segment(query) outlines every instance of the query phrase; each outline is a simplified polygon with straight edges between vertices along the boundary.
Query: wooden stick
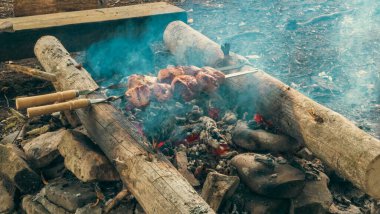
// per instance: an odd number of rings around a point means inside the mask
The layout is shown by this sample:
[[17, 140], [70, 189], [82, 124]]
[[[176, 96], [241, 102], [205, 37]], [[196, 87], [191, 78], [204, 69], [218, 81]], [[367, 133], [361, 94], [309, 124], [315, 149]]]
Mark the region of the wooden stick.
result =
[[[295, 138], [300, 142], [305, 144], [314, 154], [348, 180], [368, 194], [378, 199], [380, 198], [380, 141], [357, 127], [345, 117], [319, 104], [292, 88], [271, 76], [263, 71], [259, 71], [254, 73], [226, 80], [232, 96], [237, 104], [249, 111], [254, 111], [268, 118], [285, 133]], [[223, 53], [219, 45], [184, 23], [179, 21], [175, 21], [168, 25], [164, 33], [164, 42], [177, 59], [186, 60], [190, 64], [200, 64], [214, 66], [213, 63], [223, 60]], [[231, 57], [235, 59], [244, 57], [231, 53]], [[245, 66], [241, 70], [251, 70], [251, 66]]]
[[[146, 213], [215, 213], [210, 207], [192, 187], [169, 162], [158, 158], [149, 158], [149, 156], [155, 156], [145, 150], [142, 145], [145, 145], [146, 140], [130, 122], [126, 119], [124, 115], [109, 103], [99, 103], [88, 108], [75, 110], [83, 125], [86, 129], [89, 135], [115, 165], [124, 184], [135, 197]], [[72, 89], [81, 90], [93, 90], [99, 87], [84, 68], [80, 69], [75, 67], [74, 63], [66, 63], [67, 61], [76, 62], [57, 39], [51, 36], [44, 36], [38, 40], [34, 48], [36, 56], [46, 71], [61, 76], [53, 86], [59, 91]], [[104, 96], [99, 94], [90, 94], [87, 98], [94, 99], [104, 98]]]
[[119, 204], [121, 200], [123, 200], [127, 195], [128, 197], [129, 191], [127, 189], [123, 189], [123, 190], [119, 192], [116, 196], [107, 203], [103, 209], [104, 213], [109, 213], [113, 208]]
[[5, 64], [5, 66], [9, 69], [14, 70], [14, 71], [29, 75], [36, 78], [52, 82], [56, 81], [56, 76], [53, 74], [49, 74], [51, 73], [44, 72], [38, 69], [33, 68], [26, 66], [14, 64]]

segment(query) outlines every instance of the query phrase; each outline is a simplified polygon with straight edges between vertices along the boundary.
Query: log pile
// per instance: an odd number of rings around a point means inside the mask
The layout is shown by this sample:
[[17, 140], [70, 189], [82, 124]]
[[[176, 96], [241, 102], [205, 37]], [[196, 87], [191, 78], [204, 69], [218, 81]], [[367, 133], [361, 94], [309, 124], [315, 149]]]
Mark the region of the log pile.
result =
[[[157, 77], [134, 75], [128, 76], [128, 81], [118, 82], [126, 85], [125, 99], [116, 105], [100, 103], [70, 112], [55, 113], [27, 120], [22, 132], [5, 137], [0, 146], [0, 194], [0, 212], [21, 211], [28, 213], [202, 213], [328, 213], [361, 210], [375, 213], [377, 201], [371, 197], [379, 197], [376, 185], [377, 159], [380, 149], [378, 140], [357, 129], [343, 117], [317, 104], [261, 71], [241, 77], [226, 80], [222, 72], [208, 66], [228, 66], [240, 63], [243, 58], [234, 54], [230, 54], [202, 35], [181, 22], [173, 22], [167, 27], [163, 41], [180, 63], [201, 66], [170, 66], [157, 72]], [[68, 90], [94, 90], [99, 88], [88, 72], [73, 59], [59, 41], [55, 37], [48, 36], [40, 38], [35, 47], [35, 53], [43, 68], [53, 79], [52, 83], [57, 91]], [[98, 91], [85, 96], [92, 99], [104, 98], [103, 94]], [[340, 189], [344, 181], [339, 176], [349, 180], [361, 190], [347, 183], [348, 188]], [[67, 118], [78, 119], [82, 125], [71, 125]], [[339, 142], [354, 149], [343, 154], [342, 147]], [[349, 157], [361, 160], [355, 163], [347, 161]], [[357, 149], [357, 141], [368, 143]], [[337, 122], [349, 130], [337, 129]], [[250, 70], [252, 66], [243, 66], [241, 70]], [[202, 61], [192, 55], [205, 56]], [[332, 157], [332, 151], [342, 158]], [[353, 167], [362, 167], [354, 172]], [[335, 129], [333, 133], [328, 128]]]

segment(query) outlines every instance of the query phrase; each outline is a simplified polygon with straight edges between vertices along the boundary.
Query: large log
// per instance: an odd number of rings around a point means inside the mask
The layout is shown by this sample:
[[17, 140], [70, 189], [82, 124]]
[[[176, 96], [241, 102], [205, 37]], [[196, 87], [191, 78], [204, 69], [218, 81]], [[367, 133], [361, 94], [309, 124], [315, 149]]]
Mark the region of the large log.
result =
[[[235, 97], [238, 105], [245, 106], [269, 118], [284, 132], [302, 142], [318, 157], [335, 170], [342, 176], [373, 197], [380, 198], [380, 141], [357, 127], [343, 116], [321, 105], [261, 70], [256, 70], [258, 72], [230, 79], [226, 82], [233, 97]], [[192, 64], [213, 66], [213, 64], [223, 59], [223, 53], [219, 45], [182, 22], [176, 21], [168, 25], [164, 33], [164, 42], [178, 60]], [[244, 66], [242, 70], [255, 69], [250, 66]], [[232, 58], [242, 57], [232, 53]], [[207, 59], [199, 56], [207, 56]]]
[[[203, 200], [191, 186], [170, 163], [159, 158], [154, 158], [145, 151], [141, 145], [145, 140], [131, 124], [125, 118], [119, 111], [109, 104], [105, 103], [94, 105], [86, 109], [75, 110], [91, 138], [114, 164], [120, 175], [122, 181], [137, 199], [147, 213], [214, 213], [207, 203]], [[46, 71], [56, 74], [58, 81], [54, 83], [56, 90], [63, 90], [73, 89], [82, 90], [92, 90], [99, 87], [93, 80], [88, 72], [83, 68], [79, 69], [75, 67], [75, 62], [59, 41], [55, 37], [49, 36], [45, 36], [38, 40], [35, 46], [35, 54]], [[104, 96], [99, 94], [91, 94], [87, 98], [100, 98]]]

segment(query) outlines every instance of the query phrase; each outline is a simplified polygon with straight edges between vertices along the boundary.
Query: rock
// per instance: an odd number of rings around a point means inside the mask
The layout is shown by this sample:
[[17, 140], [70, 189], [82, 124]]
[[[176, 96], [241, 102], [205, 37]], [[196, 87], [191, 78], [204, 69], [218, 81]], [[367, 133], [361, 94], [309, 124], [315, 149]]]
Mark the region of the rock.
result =
[[39, 168], [44, 167], [48, 165], [60, 155], [58, 150], [58, 146], [62, 141], [63, 135], [69, 131], [62, 129], [54, 132], [48, 132], [37, 137], [28, 142], [23, 148], [25, 152], [27, 158], [33, 166]]
[[186, 153], [185, 148], [183, 150], [176, 152], [176, 154], [175, 156], [178, 170], [183, 177], [194, 187], [196, 187], [200, 185], [200, 183], [195, 177], [188, 169], [188, 161]]
[[250, 194], [250, 195], [246, 197], [245, 208], [244, 206], [245, 210], [249, 213], [256, 214], [288, 214], [290, 209], [290, 201], [286, 199], [276, 199], [258, 195], [256, 194]]
[[0, 175], [0, 213], [9, 213], [13, 210], [14, 206], [14, 200], [15, 188], [11, 182], [11, 181], [7, 179], [4, 175]]
[[26, 193], [31, 193], [35, 192], [41, 188], [42, 184], [40, 177], [31, 169], [22, 157], [22, 153], [18, 148], [13, 145], [0, 145], [0, 173], [4, 174], [21, 192]]
[[22, 208], [26, 214], [50, 214], [50, 212], [44, 208], [45, 207], [38, 202], [33, 200], [33, 196], [31, 195], [26, 195], [22, 200]]
[[282, 160], [285, 159], [277, 159], [277, 160], [270, 156], [251, 153], [246, 153], [235, 156], [231, 161], [231, 164], [235, 167], [241, 180], [254, 192], [266, 196], [276, 198], [292, 198], [300, 194], [305, 184], [305, 174], [300, 170], [291, 166]]
[[280, 152], [295, 152], [299, 148], [300, 144], [295, 140], [285, 135], [273, 134], [264, 130], [254, 130], [249, 128], [245, 122], [239, 121], [238, 122], [232, 133], [232, 141], [237, 145], [242, 148], [246, 149], [250, 151], [279, 153]]
[[204, 183], [201, 195], [204, 200], [209, 204], [211, 208], [217, 212], [219, 208], [223, 201], [224, 200], [226, 200], [233, 195], [240, 182], [240, 181], [239, 177], [235, 176], [229, 176], [225, 175], [215, 172], [210, 172], [207, 176], [205, 183]]
[[60, 153], [64, 158], [64, 163], [67, 169], [71, 171], [76, 177], [82, 181], [86, 182], [93, 181], [115, 181], [119, 180], [119, 174], [110, 162], [96, 145], [85, 135], [79, 132], [73, 131], [66, 131], [63, 137], [63, 141], [58, 147]]
[[75, 212], [77, 209], [82, 207], [89, 203], [93, 203], [96, 201], [97, 197], [93, 187], [88, 183], [82, 183], [78, 181], [69, 181], [62, 179], [57, 179], [46, 185], [46, 198], [53, 203], [71, 212]]
[[333, 201], [333, 197], [329, 190], [327, 184], [328, 186], [329, 179], [324, 173], [320, 172], [320, 180], [311, 181], [307, 181], [301, 193], [297, 197], [293, 199], [294, 213], [295, 214], [309, 213], [310, 214], [322, 214], [327, 213]]

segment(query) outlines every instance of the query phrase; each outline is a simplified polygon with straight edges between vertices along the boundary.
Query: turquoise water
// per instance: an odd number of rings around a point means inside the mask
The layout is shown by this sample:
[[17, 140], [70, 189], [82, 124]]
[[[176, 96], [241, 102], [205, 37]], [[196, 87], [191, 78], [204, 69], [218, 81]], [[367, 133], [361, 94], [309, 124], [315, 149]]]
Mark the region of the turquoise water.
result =
[[227, 42], [232, 43], [232, 51], [248, 57], [254, 65], [264, 70], [319, 102], [344, 115], [353, 121], [360, 127], [374, 135], [380, 138], [380, 13], [380, 1], [371, 0], [338, 1], [316, 0], [265, 0], [246, 0], [242, 1], [232, 0], [205, 1], [199, 0], [191, 0], [179, 5], [188, 11], [189, 17], [194, 20], [191, 26], [198, 30], [220, 44]]

